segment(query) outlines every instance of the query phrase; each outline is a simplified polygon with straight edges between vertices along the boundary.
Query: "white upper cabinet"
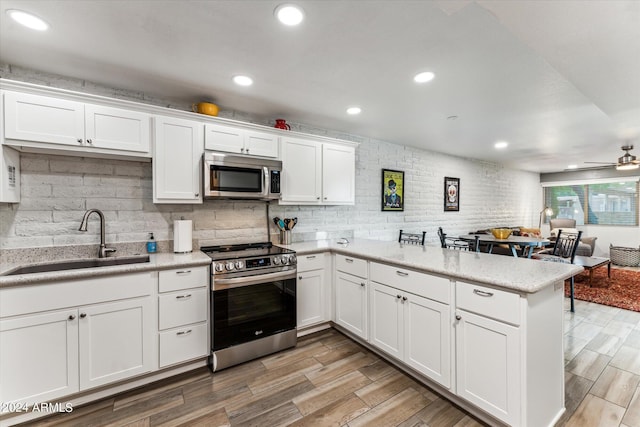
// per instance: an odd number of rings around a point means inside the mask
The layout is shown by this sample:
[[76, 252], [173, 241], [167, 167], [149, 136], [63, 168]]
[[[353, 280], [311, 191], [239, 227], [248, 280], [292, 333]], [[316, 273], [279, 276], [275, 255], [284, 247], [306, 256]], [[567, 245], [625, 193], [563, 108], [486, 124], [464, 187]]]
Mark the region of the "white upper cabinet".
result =
[[218, 124], [206, 124], [205, 129], [205, 149], [210, 150], [267, 157], [278, 157], [278, 139], [277, 135], [268, 133], [245, 129], [244, 128]]
[[154, 203], [202, 203], [201, 180], [201, 171], [200, 164], [203, 152], [203, 123], [167, 117], [159, 116], [155, 118], [153, 161], [153, 186], [154, 190], [153, 199]]
[[32, 94], [6, 91], [4, 95], [4, 144], [37, 149], [64, 150], [84, 154], [93, 152], [107, 154], [111, 153], [139, 157], [150, 157], [150, 115], [130, 110], [90, 104], [64, 99]]
[[355, 201], [355, 148], [351, 146], [344, 146], [324, 143], [322, 147], [322, 174], [323, 202], [331, 204], [353, 204]]
[[328, 204], [332, 205], [347, 204], [355, 204], [355, 150], [354, 146], [327, 143], [304, 139], [288, 137], [281, 137], [281, 149], [283, 165], [282, 193], [281, 204]]
[[321, 199], [322, 183], [322, 157], [321, 144], [311, 141], [293, 138], [282, 137], [282, 159], [283, 163], [282, 182], [282, 193], [281, 202], [288, 202], [310, 204], [315, 204], [320, 203]]

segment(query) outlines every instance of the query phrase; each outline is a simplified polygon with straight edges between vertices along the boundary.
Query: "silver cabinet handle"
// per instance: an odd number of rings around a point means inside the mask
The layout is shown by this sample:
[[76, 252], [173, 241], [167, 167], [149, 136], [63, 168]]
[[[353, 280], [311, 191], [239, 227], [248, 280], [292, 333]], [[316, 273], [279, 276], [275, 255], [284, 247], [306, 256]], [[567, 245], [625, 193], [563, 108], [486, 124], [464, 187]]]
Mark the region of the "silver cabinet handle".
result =
[[314, 255], [310, 256], [306, 256], [306, 259], [314, 259], [317, 257]]
[[86, 318], [87, 314], [85, 313], [81, 313], [80, 316], [80, 318]]
[[353, 263], [354, 261], [354, 260], [349, 258], [345, 258], [345, 261], [349, 263]]
[[402, 298], [403, 301], [407, 301], [409, 299], [405, 296], [403, 297]]
[[303, 276], [299, 276], [298, 279], [301, 280], [303, 279]]
[[77, 141], [79, 144], [82, 144], [82, 139], [80, 138], [78, 138]]
[[401, 299], [401, 295], [397, 295], [396, 297], [397, 299]]
[[199, 193], [195, 193], [195, 197], [199, 197]]
[[320, 200], [320, 197], [317, 197], [317, 200]]
[[359, 284], [362, 286], [360, 287], [365, 287], [365, 283], [363, 282]]
[[404, 272], [397, 270], [396, 273], [401, 276], [405, 277], [409, 275], [409, 273]]
[[76, 316], [72, 314], [73, 315], [70, 315], [68, 316], [68, 320], [71, 321], [75, 319], [76, 317]]
[[176, 299], [184, 299], [191, 298], [192, 295], [190, 294], [186, 294], [184, 295], [180, 295], [176, 296]]
[[480, 290], [474, 288], [473, 293], [482, 297], [490, 297], [494, 295], [493, 293]]
[[246, 153], [249, 154], [249, 148], [246, 148]]
[[191, 333], [193, 331], [190, 329], [185, 331], [180, 331], [175, 334], [177, 335], [186, 335]]
[[179, 275], [190, 274], [191, 272], [191, 270], [184, 270], [182, 271], [178, 271], [175, 273]]
[[92, 139], [87, 139], [87, 143], [89, 144], [93, 144], [93, 143]]
[[325, 195], [324, 200], [327, 200], [327, 197]]
[[241, 152], [244, 153], [244, 148], [241, 148]]
[[456, 320], [460, 320], [463, 318], [459, 315], [457, 315], [455, 316]]

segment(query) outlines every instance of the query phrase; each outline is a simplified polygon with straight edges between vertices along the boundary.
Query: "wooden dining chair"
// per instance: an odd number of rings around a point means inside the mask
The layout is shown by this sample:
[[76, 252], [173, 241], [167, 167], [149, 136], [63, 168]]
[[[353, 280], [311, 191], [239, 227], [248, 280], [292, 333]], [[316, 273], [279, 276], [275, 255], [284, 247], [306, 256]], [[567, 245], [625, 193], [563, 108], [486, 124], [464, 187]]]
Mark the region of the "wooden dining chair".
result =
[[[543, 250], [532, 255], [532, 258], [544, 261], [557, 262], [570, 264], [574, 263], [578, 246], [583, 231], [579, 231], [576, 233], [567, 233], [559, 229], [557, 235], [553, 248]], [[574, 278], [573, 275], [570, 279], [570, 308], [571, 312], [575, 312], [574, 305]]]
[[426, 233], [424, 230], [421, 234], [419, 233], [406, 233], [401, 229], [399, 234], [398, 243], [406, 243], [420, 245], [424, 245]]

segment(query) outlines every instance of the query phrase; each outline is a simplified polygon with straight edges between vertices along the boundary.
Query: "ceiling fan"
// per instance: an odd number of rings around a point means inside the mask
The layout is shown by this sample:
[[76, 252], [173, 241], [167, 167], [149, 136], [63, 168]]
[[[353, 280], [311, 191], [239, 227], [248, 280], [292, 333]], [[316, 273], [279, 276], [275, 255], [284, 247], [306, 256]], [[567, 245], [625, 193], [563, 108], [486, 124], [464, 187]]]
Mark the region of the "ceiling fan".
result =
[[623, 156], [619, 157], [617, 163], [603, 162], [583, 162], [586, 163], [608, 165], [615, 165], [617, 170], [629, 170], [638, 169], [640, 166], [640, 160], [637, 160], [636, 156], [629, 153], [634, 147], [633, 145], [625, 145], [620, 148], [626, 153]]

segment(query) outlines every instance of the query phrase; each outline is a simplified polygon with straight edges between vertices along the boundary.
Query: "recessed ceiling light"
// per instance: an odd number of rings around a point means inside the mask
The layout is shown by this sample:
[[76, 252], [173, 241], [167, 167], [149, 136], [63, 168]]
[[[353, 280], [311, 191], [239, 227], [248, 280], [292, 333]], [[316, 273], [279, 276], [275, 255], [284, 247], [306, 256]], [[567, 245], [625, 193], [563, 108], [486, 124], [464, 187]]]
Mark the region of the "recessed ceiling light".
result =
[[575, 164], [570, 164], [572, 165], [568, 165], [567, 168], [568, 169], [576, 169], [577, 167], [577, 165]]
[[249, 77], [244, 75], [237, 75], [233, 77], [234, 84], [235, 83], [240, 86], [250, 86], [253, 84], [253, 80]]
[[360, 114], [362, 110], [361, 109], [360, 107], [350, 107], [345, 111], [350, 115], [355, 115]]
[[414, 77], [414, 81], [417, 83], [423, 83], [428, 82], [434, 79], [435, 75], [433, 72], [423, 72], [416, 74]]
[[275, 8], [274, 13], [278, 20], [283, 24], [289, 26], [294, 26], [298, 25], [302, 22], [304, 18], [304, 14], [301, 8], [295, 5], [291, 4], [282, 4]]
[[499, 141], [495, 143], [494, 146], [497, 149], [502, 149], [507, 147], [508, 146], [508, 142], [504, 141]]
[[34, 30], [40, 31], [44, 31], [48, 29], [49, 25], [45, 21], [38, 17], [29, 13], [20, 10], [14, 9], [10, 9], [5, 12], [12, 18], [12, 19], [24, 26]]

